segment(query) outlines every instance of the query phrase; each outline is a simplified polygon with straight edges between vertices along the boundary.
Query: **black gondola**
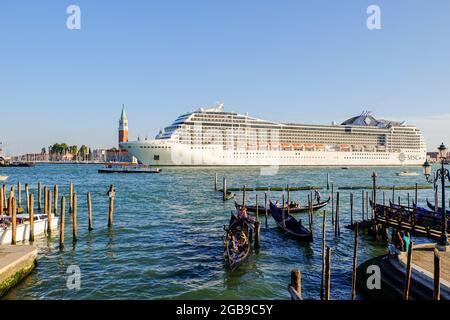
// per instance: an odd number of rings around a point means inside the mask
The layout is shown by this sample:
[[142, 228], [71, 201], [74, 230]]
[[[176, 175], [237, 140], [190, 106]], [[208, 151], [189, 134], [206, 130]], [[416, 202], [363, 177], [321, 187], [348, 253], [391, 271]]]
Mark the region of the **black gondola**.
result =
[[312, 236], [312, 232], [302, 225], [300, 218], [298, 221], [284, 210], [284, 224], [283, 221], [283, 210], [281, 209], [271, 202], [270, 203], [270, 211], [272, 216], [276, 222], [279, 228], [280, 228], [295, 239], [308, 242], [312, 242], [313, 238]]
[[228, 227], [224, 227], [225, 231], [224, 240], [224, 258], [225, 262], [229, 267], [232, 271], [242, 264], [248, 256], [250, 252], [249, 229], [253, 227], [250, 224], [247, 220], [237, 218], [234, 214], [232, 214], [230, 220]]
[[[289, 209], [289, 213], [301, 213], [308, 212], [309, 208], [309, 206], [292, 206], [290, 205]], [[326, 201], [319, 202], [312, 205], [312, 211], [316, 211], [326, 206], [330, 200], [330, 196]], [[255, 213], [256, 211], [256, 206], [246, 206], [247, 211]], [[258, 206], [258, 209], [259, 213], [264, 213], [265, 209], [264, 206]], [[242, 207], [242, 205], [240, 205], [236, 204], [236, 207], [239, 211]], [[287, 207], [285, 209], [287, 212]]]
[[[427, 206], [434, 212], [436, 212], [435, 208], [435, 204], [434, 206], [427, 198]], [[438, 207], [438, 213], [442, 213], [442, 207]], [[448, 215], [450, 214], [450, 210], [446, 210], [446, 214]]]

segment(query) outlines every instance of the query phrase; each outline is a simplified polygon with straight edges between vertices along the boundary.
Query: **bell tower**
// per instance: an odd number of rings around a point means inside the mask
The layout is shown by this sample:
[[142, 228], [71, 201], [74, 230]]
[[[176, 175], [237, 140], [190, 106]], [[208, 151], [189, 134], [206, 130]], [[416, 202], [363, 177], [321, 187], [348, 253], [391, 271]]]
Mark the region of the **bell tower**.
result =
[[125, 111], [124, 105], [122, 105], [122, 109], [121, 116], [119, 122], [119, 146], [120, 148], [120, 143], [124, 142], [128, 142], [128, 122]]

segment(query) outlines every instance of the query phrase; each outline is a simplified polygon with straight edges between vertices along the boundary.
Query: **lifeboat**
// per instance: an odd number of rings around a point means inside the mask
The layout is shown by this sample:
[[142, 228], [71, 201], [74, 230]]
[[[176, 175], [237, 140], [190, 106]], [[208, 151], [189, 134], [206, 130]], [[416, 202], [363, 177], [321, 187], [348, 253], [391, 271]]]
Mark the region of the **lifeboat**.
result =
[[271, 144], [267, 144], [259, 143], [257, 145], [258, 150], [265, 150], [269, 149], [270, 145]]
[[292, 149], [292, 145], [291, 144], [283, 143], [282, 142], [281, 147], [283, 150], [288, 150]]
[[303, 144], [293, 144], [293, 149], [296, 150], [302, 150], [303, 148]]
[[325, 145], [323, 144], [315, 144], [316, 150], [324, 150], [325, 149]]
[[305, 146], [304, 144], [305, 148], [309, 149], [313, 149], [315, 146], [315, 144], [305, 144]]
[[275, 150], [273, 149], [278, 149], [280, 147], [279, 143], [270, 143], [269, 145], [270, 149]]
[[340, 146], [340, 150], [350, 150], [350, 145], [348, 144], [341, 144]]

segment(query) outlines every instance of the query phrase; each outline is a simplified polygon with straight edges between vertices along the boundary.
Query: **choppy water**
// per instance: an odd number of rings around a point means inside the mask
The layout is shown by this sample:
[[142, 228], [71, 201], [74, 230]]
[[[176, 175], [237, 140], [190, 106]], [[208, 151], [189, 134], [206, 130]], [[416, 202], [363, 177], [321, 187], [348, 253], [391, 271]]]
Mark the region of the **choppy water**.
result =
[[[258, 168], [185, 168], [163, 169], [163, 173], [154, 175], [98, 174], [96, 165], [40, 165], [33, 168], [0, 168], [0, 175], [9, 175], [8, 184], [28, 183], [37, 196], [37, 180], [48, 186], [59, 185], [60, 195], [68, 195], [69, 180], [73, 182], [78, 198], [78, 242], [73, 246], [69, 214], [66, 218], [66, 247], [60, 252], [56, 233], [51, 239], [39, 238], [35, 243], [39, 248], [38, 265], [31, 275], [6, 295], [6, 299], [260, 299], [289, 299], [286, 287], [290, 280], [290, 269], [301, 268], [303, 296], [308, 299], [318, 299], [321, 279], [321, 232], [323, 215], [320, 211], [314, 214], [313, 231], [316, 239], [310, 244], [303, 244], [282, 237], [273, 220], [269, 219], [269, 228], [265, 229], [262, 222], [261, 237], [262, 244], [259, 252], [253, 252], [247, 262], [234, 272], [226, 271], [223, 262], [223, 225], [227, 225], [233, 205], [232, 201], [223, 203], [220, 194], [214, 192], [214, 174], [226, 175], [228, 186], [281, 185], [326, 185], [326, 173], [328, 172], [335, 186], [371, 185], [371, 174], [374, 169], [378, 174], [378, 185], [400, 185], [425, 184], [420, 167], [408, 168], [421, 174], [417, 177], [399, 177], [394, 174], [402, 168], [352, 168], [348, 170], [321, 168], [280, 168], [277, 174], [264, 177]], [[328, 215], [327, 245], [333, 248], [331, 280], [331, 295], [333, 299], [346, 299], [350, 298], [353, 245], [353, 233], [342, 226], [350, 222], [349, 203], [349, 191], [341, 191], [341, 236], [336, 238]], [[358, 262], [385, 253], [385, 244], [373, 241], [369, 236], [361, 236]], [[110, 184], [116, 185], [114, 224], [111, 230], [107, 229], [108, 199], [106, 193]], [[69, 265], [78, 265], [81, 270], [81, 289], [75, 290], [66, 288]], [[89, 190], [92, 196], [94, 227], [92, 232], [87, 232], [86, 194]], [[355, 190], [355, 216], [360, 217], [361, 207], [361, 190]], [[292, 192], [292, 198], [305, 203], [308, 192]], [[419, 202], [424, 203], [426, 196], [432, 198], [432, 190], [419, 190]], [[281, 192], [269, 192], [269, 199], [281, 200]], [[254, 202], [254, 193], [248, 193], [249, 202]], [[259, 197], [263, 202], [265, 192], [259, 192]], [[405, 200], [407, 191], [399, 192]], [[308, 216], [302, 215], [305, 222]]]

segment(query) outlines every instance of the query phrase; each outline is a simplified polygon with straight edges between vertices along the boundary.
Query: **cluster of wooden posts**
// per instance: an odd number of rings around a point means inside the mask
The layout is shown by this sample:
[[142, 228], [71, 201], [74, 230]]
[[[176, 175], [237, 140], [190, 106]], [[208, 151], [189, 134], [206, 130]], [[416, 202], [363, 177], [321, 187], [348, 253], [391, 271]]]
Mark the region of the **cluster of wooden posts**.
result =
[[[11, 217], [12, 239], [10, 244], [16, 245], [17, 214], [23, 212], [29, 214], [29, 235], [28, 240], [33, 243], [35, 236], [34, 226], [35, 204], [34, 194], [30, 192], [28, 184], [25, 184], [25, 208], [22, 208], [22, 185], [19, 181], [17, 184], [17, 197], [14, 186], [11, 186], [8, 198], [5, 183], [0, 190], [0, 215], [5, 213]], [[38, 185], [37, 210], [46, 215], [47, 223], [46, 233], [50, 237], [52, 230], [52, 216], [56, 217], [59, 216], [59, 244], [62, 249], [64, 246], [65, 217], [66, 203], [66, 196], [59, 197], [59, 189], [58, 185], [54, 185], [53, 190], [46, 186], [42, 187], [42, 184], [39, 180]], [[77, 195], [74, 191], [72, 182], [69, 183], [69, 213], [71, 214], [72, 226], [73, 242], [77, 242]], [[114, 186], [111, 185], [108, 193], [109, 201], [108, 226], [111, 227], [113, 222], [113, 217], [115, 190]], [[92, 232], [93, 226], [91, 196], [90, 192], [87, 192], [88, 230]]]
[[[356, 221], [354, 206], [354, 194], [350, 192], [350, 223], [347, 227], [354, 230], [354, 241], [352, 271], [352, 284], [351, 299], [354, 300], [356, 296], [358, 241], [359, 230], [364, 234], [368, 233], [374, 236], [374, 240], [378, 240], [379, 237], [385, 241], [388, 237], [387, 231], [390, 225], [377, 220], [375, 205], [377, 202], [377, 192], [376, 179], [377, 175], [374, 172], [372, 176], [373, 183], [371, 192], [363, 190], [361, 192], [361, 221]], [[322, 300], [330, 300], [330, 282], [332, 249], [326, 245], [326, 235], [327, 213], [325, 209], [323, 213], [322, 236], [322, 272], [320, 294]], [[335, 192], [335, 187], [331, 183], [331, 224], [334, 230], [335, 236], [339, 236], [341, 232], [341, 221], [340, 217], [341, 209], [341, 196], [339, 191]], [[301, 285], [301, 271], [295, 268], [291, 273], [291, 283], [287, 286], [292, 299], [297, 300], [302, 300]], [[439, 252], [435, 249], [434, 258], [435, 263], [434, 274], [434, 299], [440, 299], [440, 259]], [[403, 298], [408, 300], [411, 273], [412, 245], [412, 241], [407, 256], [407, 265], [404, 286], [404, 293]], [[405, 190], [392, 185], [392, 192], [390, 203], [395, 203], [401, 206], [402, 201], [400, 194], [396, 197], [395, 190]], [[259, 217], [258, 194], [255, 194], [255, 200], [257, 228], [256, 235], [258, 246], [260, 241], [259, 236]], [[308, 205], [311, 209], [308, 212], [310, 230], [313, 222], [312, 215], [312, 203], [313, 197], [311, 193], [308, 196]], [[267, 229], [268, 209], [268, 195], [265, 191], [264, 207], [265, 217], [265, 224]], [[223, 195], [223, 199], [227, 201], [227, 186], [226, 179], [224, 176], [222, 189]], [[414, 204], [418, 203], [418, 187], [417, 183], [411, 188], [415, 191], [414, 198]], [[246, 186], [244, 185], [242, 189], [242, 204], [246, 206]], [[384, 187], [382, 194], [382, 203], [386, 207], [386, 192]], [[411, 197], [409, 192], [405, 204], [409, 209], [411, 206]], [[289, 185], [285, 189], [287, 192], [287, 203], [290, 204], [290, 190]], [[283, 216], [285, 211], [289, 212], [290, 208], [288, 204], [283, 212]], [[216, 173], [215, 182], [215, 190], [218, 190]], [[284, 192], [282, 198], [283, 208], [285, 205]], [[437, 209], [437, 191], [434, 196]], [[372, 201], [373, 206], [369, 205]]]
[[[374, 182], [373, 189], [369, 198], [369, 192], [361, 191], [361, 221], [355, 221], [354, 212], [354, 194], [350, 192], [350, 223], [349, 228], [354, 230], [354, 242], [352, 268], [352, 282], [351, 299], [354, 300], [356, 296], [358, 241], [359, 228], [365, 234], [368, 229], [374, 235], [375, 241], [380, 233], [383, 240], [387, 239], [387, 227], [381, 225], [376, 220], [375, 207], [369, 208], [371, 198], [373, 204], [376, 204], [376, 191], [375, 179], [376, 175], [373, 175]], [[330, 300], [330, 283], [331, 265], [332, 249], [326, 245], [326, 235], [327, 213], [325, 209], [323, 212], [322, 237], [322, 271], [320, 293], [320, 299], [325, 300]], [[340, 202], [341, 198], [339, 192], [334, 193], [334, 185], [331, 183], [331, 223], [334, 229], [335, 236], [340, 236]], [[297, 269], [291, 270], [291, 283], [287, 286], [292, 300], [302, 300], [301, 287], [301, 272]], [[440, 299], [440, 261], [439, 252], [435, 249], [434, 254], [435, 269], [434, 267], [434, 299]], [[412, 241], [407, 256], [407, 265], [405, 277], [403, 298], [407, 300], [409, 295], [411, 271], [412, 249], [413, 246]], [[415, 192], [415, 203], [418, 204], [418, 189], [416, 183]], [[391, 201], [394, 202], [396, 189], [394, 185], [392, 188], [392, 197]], [[384, 190], [382, 196], [383, 205], [386, 205], [386, 195]], [[410, 208], [410, 196], [408, 192], [407, 197], [407, 204]], [[401, 205], [401, 199], [398, 195], [398, 205]]]

